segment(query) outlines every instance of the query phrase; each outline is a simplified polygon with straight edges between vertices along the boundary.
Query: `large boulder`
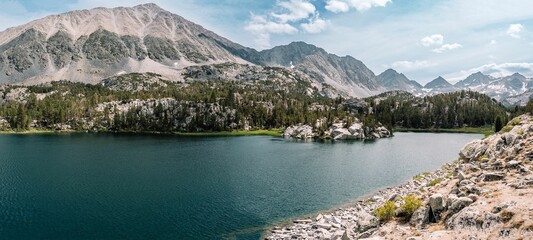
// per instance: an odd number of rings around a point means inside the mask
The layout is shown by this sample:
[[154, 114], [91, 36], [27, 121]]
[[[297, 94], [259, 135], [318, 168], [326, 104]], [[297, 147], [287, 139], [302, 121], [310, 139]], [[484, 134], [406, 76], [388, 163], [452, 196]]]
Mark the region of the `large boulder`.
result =
[[352, 139], [352, 135], [348, 129], [344, 128], [337, 128], [332, 130], [331, 135], [334, 140], [339, 140]]
[[287, 138], [304, 139], [310, 139], [314, 137], [315, 135], [311, 126], [307, 125], [301, 125], [297, 126], [291, 126], [287, 128], [284, 132], [283, 136]]
[[464, 209], [458, 213], [450, 217], [446, 222], [446, 228], [451, 230], [472, 229], [479, 229], [484, 230], [493, 228], [498, 226], [501, 222], [499, 215], [487, 212], [480, 212], [477, 208], [469, 207]]
[[359, 135], [363, 137], [364, 137], [364, 132], [363, 125], [360, 123], [353, 123], [348, 129], [349, 133], [353, 135]]
[[457, 198], [453, 199], [449, 207], [449, 211], [452, 213], [456, 213], [460, 211], [464, 208], [468, 206], [473, 203], [473, 200], [467, 197], [459, 197], [461, 198]]
[[469, 161], [474, 161], [486, 153], [488, 146], [481, 140], [477, 140], [468, 144], [461, 150], [459, 154], [461, 158], [462, 159], [468, 162]]
[[361, 232], [359, 233], [365, 232], [371, 229], [378, 227], [379, 224], [379, 220], [374, 216], [364, 211], [362, 211], [358, 214], [359, 218], [357, 221], [357, 231], [355, 232]]
[[437, 194], [433, 194], [429, 199], [429, 203], [428, 204], [435, 219], [437, 222], [440, 218], [440, 214], [445, 208], [445, 202], [443, 197], [442, 194], [438, 193]]
[[410, 225], [414, 226], [419, 229], [422, 228], [429, 223], [430, 213], [430, 207], [428, 206], [421, 206], [415, 211], [411, 217], [410, 222], [409, 220]]

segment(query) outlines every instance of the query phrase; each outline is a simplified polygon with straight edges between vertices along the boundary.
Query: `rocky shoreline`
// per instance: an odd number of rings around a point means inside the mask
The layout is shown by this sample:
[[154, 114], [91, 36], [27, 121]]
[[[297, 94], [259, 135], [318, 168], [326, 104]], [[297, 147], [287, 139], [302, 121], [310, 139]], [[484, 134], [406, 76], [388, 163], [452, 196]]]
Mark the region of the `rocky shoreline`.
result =
[[[520, 239], [531, 239], [533, 235], [533, 169], [533, 116], [523, 115], [514, 119], [498, 133], [481, 140], [469, 143], [459, 153], [460, 159], [448, 164], [431, 173], [424, 173], [401, 185], [380, 190], [372, 196], [340, 208], [306, 218], [295, 220], [291, 223], [275, 227], [264, 235], [263, 239], [411, 239], [492, 239], [497, 238]], [[408, 195], [413, 196], [421, 203], [411, 215], [406, 217], [402, 211]], [[381, 218], [375, 211], [388, 203], [395, 206], [391, 220]]]

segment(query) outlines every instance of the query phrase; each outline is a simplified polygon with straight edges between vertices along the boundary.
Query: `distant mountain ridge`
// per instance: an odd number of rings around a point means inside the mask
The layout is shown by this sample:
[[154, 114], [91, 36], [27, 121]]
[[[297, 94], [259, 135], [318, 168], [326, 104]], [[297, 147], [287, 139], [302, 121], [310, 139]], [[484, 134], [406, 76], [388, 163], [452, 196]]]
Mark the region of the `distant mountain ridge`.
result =
[[533, 96], [533, 78], [528, 78], [518, 73], [503, 77], [498, 78], [478, 72], [472, 74], [453, 85], [443, 78], [439, 76], [422, 87], [415, 82], [409, 79], [404, 75], [399, 73], [392, 69], [388, 69], [376, 77], [382, 82], [386, 89], [390, 91], [399, 90], [405, 91], [413, 94], [417, 96], [432, 95], [463, 90], [470, 90], [486, 94], [508, 106], [515, 105], [525, 105]]

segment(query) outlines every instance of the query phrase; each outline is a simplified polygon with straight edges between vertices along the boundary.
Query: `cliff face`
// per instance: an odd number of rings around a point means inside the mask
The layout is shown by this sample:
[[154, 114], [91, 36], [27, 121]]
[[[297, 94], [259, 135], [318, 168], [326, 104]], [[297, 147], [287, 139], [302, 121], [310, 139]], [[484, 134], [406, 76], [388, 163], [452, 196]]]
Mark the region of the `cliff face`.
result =
[[[533, 116], [523, 115], [514, 119], [500, 132], [484, 139], [467, 144], [460, 152], [460, 159], [444, 166], [435, 172], [422, 174], [403, 185], [380, 191], [377, 195], [359, 202], [354, 205], [308, 219], [297, 220], [288, 226], [274, 228], [265, 238], [270, 239], [291, 238], [316, 239], [328, 238], [337, 239], [497, 239], [501, 238], [512, 239], [531, 239], [533, 235], [533, 161]], [[386, 205], [390, 206], [391, 220], [387, 221], [376, 210]], [[411, 214], [406, 213], [408, 202], [417, 210]], [[417, 199], [419, 204], [413, 204], [412, 199]]]

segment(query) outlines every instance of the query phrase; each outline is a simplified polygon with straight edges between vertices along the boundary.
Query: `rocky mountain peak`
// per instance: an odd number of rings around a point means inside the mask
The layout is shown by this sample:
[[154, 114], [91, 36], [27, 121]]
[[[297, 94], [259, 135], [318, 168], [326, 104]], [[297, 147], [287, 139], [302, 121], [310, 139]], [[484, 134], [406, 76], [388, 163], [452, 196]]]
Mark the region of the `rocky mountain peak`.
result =
[[437, 88], [450, 88], [454, 86], [451, 84], [441, 76], [439, 76], [439, 77], [433, 80], [425, 85], [424, 88], [430, 89]]
[[455, 86], [457, 87], [466, 88], [470, 88], [475, 87], [481, 85], [490, 83], [491, 80], [492, 82], [492, 77], [488, 75], [482, 74], [484, 73], [477, 71], [479, 72], [474, 73], [470, 75], [465, 79], [456, 83]]
[[409, 79], [402, 73], [398, 73], [396, 70], [392, 69], [388, 69], [376, 77], [378, 81], [382, 83], [386, 89], [391, 90], [401, 90], [411, 92], [413, 92], [421, 87], [418, 83]]

